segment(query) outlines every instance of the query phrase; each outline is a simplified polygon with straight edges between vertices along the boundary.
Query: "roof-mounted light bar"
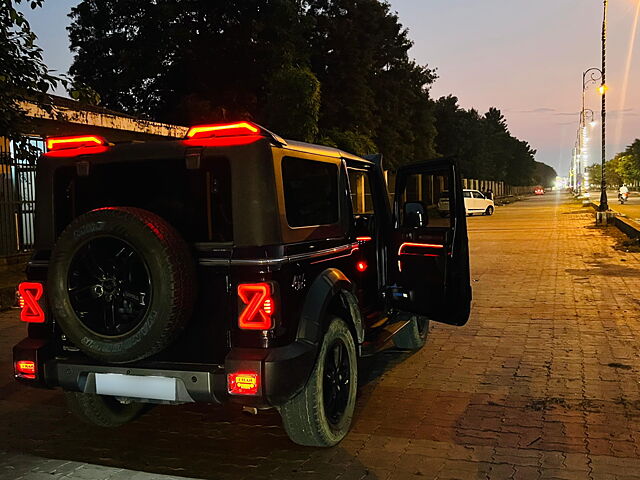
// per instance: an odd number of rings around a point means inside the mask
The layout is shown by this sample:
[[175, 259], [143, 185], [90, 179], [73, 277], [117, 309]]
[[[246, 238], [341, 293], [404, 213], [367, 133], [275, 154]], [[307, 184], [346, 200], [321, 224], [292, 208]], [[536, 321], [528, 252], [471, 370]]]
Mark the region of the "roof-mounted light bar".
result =
[[219, 137], [241, 136], [250, 135], [256, 135], [261, 134], [261, 129], [257, 126], [249, 122], [235, 122], [237, 123], [223, 124], [198, 125], [190, 128], [186, 136], [187, 139], [193, 139]]
[[107, 140], [100, 136], [90, 135], [84, 135], [82, 136], [52, 137], [47, 138], [46, 143], [48, 151], [57, 151], [71, 149], [91, 147], [103, 147], [107, 145]]

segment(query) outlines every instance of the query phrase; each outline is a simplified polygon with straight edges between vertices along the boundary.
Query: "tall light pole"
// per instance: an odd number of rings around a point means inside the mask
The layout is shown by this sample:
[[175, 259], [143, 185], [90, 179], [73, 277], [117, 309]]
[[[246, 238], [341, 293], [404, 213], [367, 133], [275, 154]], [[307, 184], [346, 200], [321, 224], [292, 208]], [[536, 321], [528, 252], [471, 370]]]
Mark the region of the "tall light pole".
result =
[[602, 28], [602, 65], [601, 69], [602, 79], [600, 90], [602, 98], [602, 105], [601, 118], [602, 118], [601, 165], [602, 170], [601, 174], [602, 178], [601, 185], [601, 191], [599, 211], [603, 212], [608, 210], [608, 202], [606, 190], [606, 176], [605, 172], [606, 152], [606, 92], [607, 88], [606, 83], [606, 44], [607, 20], [608, 0], [604, 0], [603, 3], [604, 8]]

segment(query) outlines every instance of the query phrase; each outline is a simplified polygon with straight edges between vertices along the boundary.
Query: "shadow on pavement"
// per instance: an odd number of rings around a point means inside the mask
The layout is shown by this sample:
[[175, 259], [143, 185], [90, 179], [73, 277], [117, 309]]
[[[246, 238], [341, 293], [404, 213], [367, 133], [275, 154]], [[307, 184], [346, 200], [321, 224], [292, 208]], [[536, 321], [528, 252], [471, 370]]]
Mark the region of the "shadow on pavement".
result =
[[[10, 378], [0, 389], [0, 450], [16, 451], [33, 455], [185, 477], [227, 479], [287, 478], [315, 474], [324, 478], [380, 478], [355, 458], [362, 444], [360, 439], [349, 436], [339, 446], [328, 449], [316, 449], [297, 446], [287, 438], [277, 411], [265, 411], [255, 416], [240, 412], [238, 407], [203, 405], [157, 406], [137, 421], [117, 429], [105, 429], [84, 424], [68, 413], [61, 390], [37, 390], [22, 386]], [[362, 389], [367, 390], [386, 370], [408, 358], [410, 354], [399, 352], [386, 352], [365, 360], [361, 376]], [[366, 393], [360, 396], [356, 410], [355, 423], [367, 397]]]

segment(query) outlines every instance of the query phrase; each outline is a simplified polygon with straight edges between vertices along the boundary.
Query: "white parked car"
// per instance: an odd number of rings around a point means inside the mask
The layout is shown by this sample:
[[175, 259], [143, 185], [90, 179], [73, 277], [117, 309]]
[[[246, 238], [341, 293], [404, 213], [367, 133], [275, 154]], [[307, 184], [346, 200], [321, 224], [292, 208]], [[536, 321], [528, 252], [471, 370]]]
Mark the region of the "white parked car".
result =
[[[491, 215], [494, 213], [495, 209], [494, 201], [479, 191], [475, 190], [465, 189], [463, 191], [466, 213], [469, 215], [479, 214], [484, 215]], [[438, 209], [441, 215], [445, 216], [449, 214], [449, 191], [442, 191], [438, 203]]]

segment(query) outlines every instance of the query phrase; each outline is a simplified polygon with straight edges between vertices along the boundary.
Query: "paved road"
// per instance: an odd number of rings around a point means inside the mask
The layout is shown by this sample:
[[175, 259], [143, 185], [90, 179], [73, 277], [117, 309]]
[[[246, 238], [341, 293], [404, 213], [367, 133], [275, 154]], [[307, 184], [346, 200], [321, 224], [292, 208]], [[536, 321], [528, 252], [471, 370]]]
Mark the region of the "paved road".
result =
[[[103, 430], [83, 425], [67, 413], [59, 392], [30, 390], [12, 382], [9, 347], [23, 334], [15, 312], [0, 314], [0, 450], [11, 452], [0, 457], [0, 478], [13, 478], [11, 467], [46, 469], [38, 457], [79, 462], [65, 468], [85, 468], [85, 473], [65, 477], [57, 472], [24, 478], [139, 478], [121, 469], [196, 478], [235, 479], [497, 479], [640, 479], [640, 388], [638, 383], [640, 338], [640, 255], [614, 250], [614, 240], [593, 226], [593, 211], [551, 194], [498, 208], [494, 216], [469, 218], [475, 300], [471, 322], [463, 328], [433, 325], [427, 347], [414, 355], [391, 353], [380, 355], [366, 365], [367, 383], [361, 387], [353, 431], [338, 447], [322, 451], [298, 447], [288, 442], [276, 413], [246, 416], [234, 409], [204, 406], [157, 407], [139, 421], [117, 430]], [[102, 471], [95, 464], [114, 468]]]

